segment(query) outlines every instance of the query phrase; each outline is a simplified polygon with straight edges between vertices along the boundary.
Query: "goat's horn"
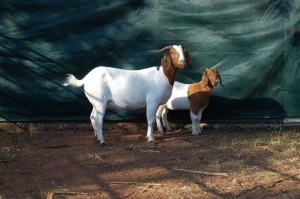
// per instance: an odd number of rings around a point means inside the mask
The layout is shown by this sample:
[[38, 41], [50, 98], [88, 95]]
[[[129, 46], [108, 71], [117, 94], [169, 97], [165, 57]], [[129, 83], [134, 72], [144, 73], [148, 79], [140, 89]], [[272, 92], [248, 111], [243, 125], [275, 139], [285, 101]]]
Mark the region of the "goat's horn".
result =
[[167, 46], [157, 51], [154, 52], [161, 52], [165, 50], [169, 50], [173, 47], [171, 45], [169, 46]]

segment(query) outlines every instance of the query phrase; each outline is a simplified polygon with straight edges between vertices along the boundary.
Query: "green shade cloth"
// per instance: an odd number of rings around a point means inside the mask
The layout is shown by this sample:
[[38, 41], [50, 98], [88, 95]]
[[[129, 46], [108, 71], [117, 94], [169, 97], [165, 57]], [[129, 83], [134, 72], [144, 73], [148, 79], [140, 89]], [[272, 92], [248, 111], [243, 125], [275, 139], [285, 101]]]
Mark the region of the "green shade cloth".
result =
[[[296, 0], [184, 0], [175, 1], [139, 0], [117, 0], [111, 1], [91, 0], [87, 1], [77, 0], [70, 1], [28, 0], [2, 0], [0, 6], [0, 121], [36, 121], [87, 120], [92, 109], [81, 88], [63, 87], [62, 84], [66, 74], [72, 73], [78, 78], [82, 78], [93, 68], [100, 65], [126, 69], [140, 69], [160, 65], [161, 53], [152, 52], [169, 44], [181, 44], [190, 52], [193, 62], [194, 68], [186, 68], [178, 72], [177, 80], [186, 83], [199, 81], [205, 68], [216, 67], [222, 76], [224, 87], [219, 86], [213, 90], [213, 95], [203, 117], [209, 119], [253, 119], [300, 118], [300, 1]], [[105, 120], [136, 120], [145, 119], [145, 109], [135, 111], [107, 111]], [[188, 115], [181, 114], [179, 116], [185, 117]]]

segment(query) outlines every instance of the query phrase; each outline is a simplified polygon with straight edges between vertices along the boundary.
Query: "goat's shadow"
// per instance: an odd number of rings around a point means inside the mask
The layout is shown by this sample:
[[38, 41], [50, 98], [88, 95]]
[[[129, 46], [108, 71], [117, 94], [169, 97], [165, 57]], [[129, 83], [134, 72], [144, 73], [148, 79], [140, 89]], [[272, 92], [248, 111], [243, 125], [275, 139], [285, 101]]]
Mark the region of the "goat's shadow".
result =
[[[232, 99], [223, 97], [215, 96], [211, 96], [209, 103], [205, 110], [203, 112], [202, 121], [213, 120], [238, 120], [242, 119], [249, 120], [254, 120], [258, 119], [261, 121], [266, 120], [264, 121], [271, 120], [283, 119], [288, 116], [284, 108], [280, 104], [280, 103], [275, 100], [271, 98], [266, 97], [249, 99]], [[180, 120], [189, 118], [189, 111], [170, 111], [168, 115], [170, 120]]]

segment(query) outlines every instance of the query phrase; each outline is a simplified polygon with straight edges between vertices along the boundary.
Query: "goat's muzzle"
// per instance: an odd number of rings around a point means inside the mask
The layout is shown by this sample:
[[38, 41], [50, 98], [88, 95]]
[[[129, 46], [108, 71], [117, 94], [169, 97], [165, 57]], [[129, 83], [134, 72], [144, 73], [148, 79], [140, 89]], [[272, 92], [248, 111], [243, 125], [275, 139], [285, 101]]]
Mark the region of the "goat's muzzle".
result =
[[184, 60], [179, 60], [178, 62], [178, 66], [181, 70], [182, 69], [185, 67], [186, 61]]
[[221, 79], [217, 79], [214, 84], [213, 86], [216, 87], [218, 84], [222, 86], [223, 87], [222, 81], [219, 80]]

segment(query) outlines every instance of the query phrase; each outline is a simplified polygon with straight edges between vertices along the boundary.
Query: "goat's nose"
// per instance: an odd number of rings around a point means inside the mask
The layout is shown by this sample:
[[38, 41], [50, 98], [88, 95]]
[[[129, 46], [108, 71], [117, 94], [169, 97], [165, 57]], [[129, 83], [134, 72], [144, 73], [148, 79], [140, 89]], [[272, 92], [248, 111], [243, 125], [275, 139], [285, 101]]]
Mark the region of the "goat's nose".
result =
[[182, 59], [182, 60], [179, 61], [180, 64], [185, 65], [186, 61]]

